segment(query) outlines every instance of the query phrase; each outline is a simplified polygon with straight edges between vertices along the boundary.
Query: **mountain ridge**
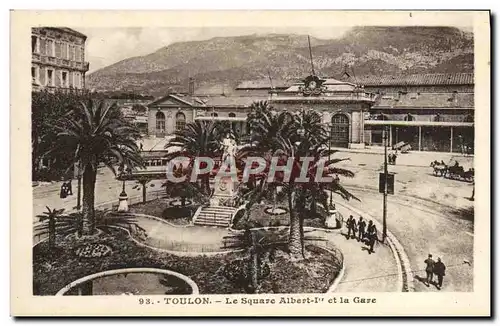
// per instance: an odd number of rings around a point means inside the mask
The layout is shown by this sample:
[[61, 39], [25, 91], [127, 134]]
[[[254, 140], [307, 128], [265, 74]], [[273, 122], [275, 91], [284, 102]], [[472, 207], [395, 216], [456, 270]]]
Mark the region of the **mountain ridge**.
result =
[[[198, 87], [223, 84], [233, 88], [240, 80], [247, 80], [269, 78], [292, 80], [301, 78], [311, 73], [307, 35], [273, 33], [271, 34], [255, 34], [230, 37], [215, 37], [208, 40], [199, 41], [177, 42], [161, 48], [147, 55], [128, 58], [98, 70], [88, 75], [87, 84], [89, 88], [103, 91], [108, 90], [134, 91], [154, 95], [162, 95], [171, 90], [186, 91], [189, 77], [195, 78]], [[453, 27], [385, 27], [355, 27], [346, 32], [342, 37], [334, 39], [311, 38], [311, 46], [315, 71], [323, 76], [339, 77], [346, 66], [357, 75], [381, 75], [427, 73], [472, 72], [474, 62], [473, 41], [471, 34]]]

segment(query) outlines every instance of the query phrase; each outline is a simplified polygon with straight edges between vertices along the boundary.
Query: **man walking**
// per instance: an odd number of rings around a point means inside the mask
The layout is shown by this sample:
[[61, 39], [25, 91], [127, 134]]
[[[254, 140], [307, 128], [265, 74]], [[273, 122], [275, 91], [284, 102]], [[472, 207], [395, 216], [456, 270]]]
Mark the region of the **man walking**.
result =
[[[374, 253], [374, 247], [375, 241], [379, 240], [378, 239], [377, 234], [377, 230], [376, 226], [372, 223], [370, 229], [370, 231], [368, 231], [369, 249], [369, 254]], [[372, 222], [371, 220], [370, 222]]]
[[67, 183], [67, 194], [69, 195], [73, 195], [72, 188], [72, 180], [71, 177]]
[[365, 236], [365, 233], [366, 223], [360, 215], [360, 217], [358, 223], [358, 242], [363, 240]]
[[348, 232], [347, 236], [349, 240], [351, 237], [351, 231], [353, 237], [356, 237], [356, 222], [352, 215], [350, 215], [346, 223], [347, 224]]
[[434, 268], [435, 262], [432, 258], [432, 254], [429, 254], [427, 259], [423, 262], [426, 264], [426, 270], [425, 268], [426, 274], [426, 286], [429, 287], [429, 284], [432, 282], [433, 278]]
[[442, 262], [440, 257], [438, 257], [437, 261], [434, 266], [434, 274], [436, 274], [438, 280], [437, 285], [437, 289], [440, 290], [441, 290], [442, 285], [443, 281], [443, 276], [444, 278], [445, 274], [446, 267], [443, 262]]

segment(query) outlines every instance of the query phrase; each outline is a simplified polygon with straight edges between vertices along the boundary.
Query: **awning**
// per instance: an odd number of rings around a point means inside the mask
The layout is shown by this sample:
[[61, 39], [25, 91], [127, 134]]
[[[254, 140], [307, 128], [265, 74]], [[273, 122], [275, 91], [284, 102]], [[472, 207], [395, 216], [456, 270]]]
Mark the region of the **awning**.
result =
[[394, 125], [401, 126], [419, 126], [440, 127], [473, 127], [475, 123], [463, 122], [445, 122], [423, 121], [409, 121], [387, 120], [365, 120], [364, 123], [365, 125], [384, 126]]

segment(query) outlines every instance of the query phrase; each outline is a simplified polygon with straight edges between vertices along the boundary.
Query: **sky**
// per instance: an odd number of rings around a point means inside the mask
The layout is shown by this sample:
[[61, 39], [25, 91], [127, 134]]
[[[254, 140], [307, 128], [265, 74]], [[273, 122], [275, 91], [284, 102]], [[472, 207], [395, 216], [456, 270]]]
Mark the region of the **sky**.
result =
[[[175, 42], [206, 40], [215, 37], [223, 37], [256, 34], [281, 33], [292, 34], [307, 34], [317, 38], [328, 39], [339, 38], [352, 27], [339, 27], [317, 28], [306, 27], [266, 28], [247, 27], [201, 28], [146, 28], [139, 27], [135, 28], [74, 28], [87, 35], [86, 52], [86, 61], [90, 62], [90, 68], [89, 73], [127, 58], [146, 55]], [[460, 27], [460, 29], [471, 30], [464, 27]]]

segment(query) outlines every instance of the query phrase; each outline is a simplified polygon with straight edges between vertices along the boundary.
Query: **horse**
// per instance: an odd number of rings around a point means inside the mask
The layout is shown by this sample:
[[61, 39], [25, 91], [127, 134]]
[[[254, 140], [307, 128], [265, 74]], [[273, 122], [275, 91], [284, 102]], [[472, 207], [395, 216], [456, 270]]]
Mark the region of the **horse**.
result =
[[446, 164], [442, 164], [436, 160], [432, 162], [431, 162], [430, 166], [433, 167], [433, 171], [434, 175], [439, 176], [444, 176], [446, 173], [448, 168]]

